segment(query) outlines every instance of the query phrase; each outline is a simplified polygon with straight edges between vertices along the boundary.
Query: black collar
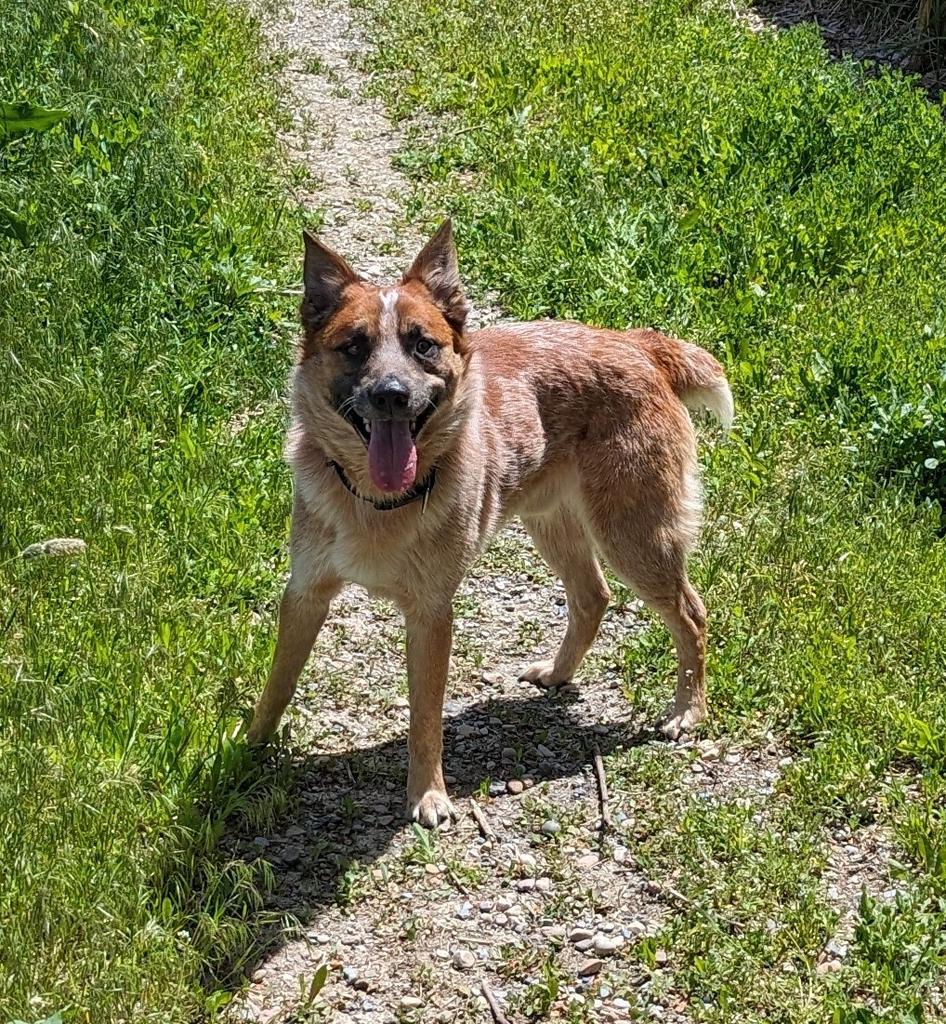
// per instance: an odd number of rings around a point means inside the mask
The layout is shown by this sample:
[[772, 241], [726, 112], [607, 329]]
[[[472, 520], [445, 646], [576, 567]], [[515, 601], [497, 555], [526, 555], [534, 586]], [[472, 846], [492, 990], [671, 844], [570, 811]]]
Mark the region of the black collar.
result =
[[341, 466], [337, 462], [330, 460], [329, 464], [335, 471], [339, 479], [348, 491], [357, 498], [371, 504], [376, 510], [385, 511], [397, 509], [423, 498], [423, 510], [425, 512], [430, 493], [434, 485], [436, 476], [436, 468], [432, 466], [425, 479], [397, 498], [378, 501], [360, 494], [350, 482]]

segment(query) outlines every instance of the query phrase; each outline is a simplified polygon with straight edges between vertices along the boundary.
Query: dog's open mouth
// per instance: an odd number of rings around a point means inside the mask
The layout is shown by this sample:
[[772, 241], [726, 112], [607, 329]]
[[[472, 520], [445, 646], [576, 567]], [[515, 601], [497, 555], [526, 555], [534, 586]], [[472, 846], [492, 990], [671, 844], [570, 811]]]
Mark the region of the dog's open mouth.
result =
[[373, 483], [380, 490], [391, 493], [406, 490], [413, 486], [416, 480], [417, 464], [416, 438], [435, 409], [430, 405], [420, 416], [412, 420], [379, 419], [367, 420], [353, 410], [346, 410], [345, 417], [353, 426], [367, 447], [369, 471]]
[[[367, 447], [369, 444], [374, 423], [383, 426], [391, 421], [377, 420], [367, 420], [362, 417], [353, 408], [344, 412], [343, 417], [351, 423]], [[420, 416], [407, 422], [410, 433], [415, 440], [435, 410], [435, 406], [429, 405]]]

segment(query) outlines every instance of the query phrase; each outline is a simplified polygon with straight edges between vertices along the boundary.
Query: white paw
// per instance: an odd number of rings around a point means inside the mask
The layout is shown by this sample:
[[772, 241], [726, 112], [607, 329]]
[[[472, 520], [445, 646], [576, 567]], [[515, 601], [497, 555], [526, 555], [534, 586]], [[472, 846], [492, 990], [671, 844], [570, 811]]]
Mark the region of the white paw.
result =
[[554, 662], [550, 660], [537, 662], [523, 671], [519, 677], [519, 681], [529, 682], [546, 689], [562, 685], [568, 682], [572, 678], [554, 674]]
[[410, 812], [412, 820], [427, 828], [435, 829], [449, 824], [457, 819], [457, 814], [450, 800], [444, 792], [430, 788], [418, 800], [409, 799]]
[[680, 712], [674, 711], [662, 726], [662, 731], [668, 739], [676, 741], [684, 734], [693, 731], [706, 717], [706, 710], [698, 707], [689, 707]]

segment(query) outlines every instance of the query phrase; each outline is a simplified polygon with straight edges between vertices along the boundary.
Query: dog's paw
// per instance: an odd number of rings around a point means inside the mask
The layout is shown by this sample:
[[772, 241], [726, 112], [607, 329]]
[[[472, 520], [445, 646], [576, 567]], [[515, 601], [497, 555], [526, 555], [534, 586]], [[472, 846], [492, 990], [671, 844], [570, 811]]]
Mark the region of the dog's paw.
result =
[[448, 827], [451, 822], [456, 821], [457, 814], [450, 800], [444, 792], [434, 789], [429, 789], [417, 800], [409, 798], [409, 807], [412, 820], [427, 828], [435, 829], [441, 827]]
[[554, 662], [550, 660], [537, 662], [522, 672], [519, 677], [520, 681], [532, 683], [544, 689], [548, 689], [563, 685], [570, 681], [570, 677], [565, 677], [554, 673]]
[[670, 717], [662, 724], [662, 731], [667, 738], [674, 741], [678, 740], [683, 734], [691, 732], [706, 719], [706, 712], [704, 708], [690, 706], [681, 712], [673, 711]]
[[254, 717], [254, 718], [246, 734], [246, 741], [249, 746], [258, 747], [267, 744], [275, 731], [275, 726], [270, 723], [266, 722]]

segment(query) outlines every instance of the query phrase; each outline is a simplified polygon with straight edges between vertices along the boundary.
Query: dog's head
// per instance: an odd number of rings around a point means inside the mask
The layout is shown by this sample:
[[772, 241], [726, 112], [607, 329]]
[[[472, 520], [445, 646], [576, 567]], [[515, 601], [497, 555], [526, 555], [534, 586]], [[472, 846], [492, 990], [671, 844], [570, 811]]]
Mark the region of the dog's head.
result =
[[418, 449], [424, 447], [453, 400], [465, 366], [464, 322], [469, 308], [460, 280], [451, 224], [448, 219], [427, 244], [398, 284], [383, 288], [365, 281], [338, 255], [309, 233], [305, 233], [304, 296], [301, 307], [304, 336], [301, 358], [307, 386], [316, 389], [321, 422], [314, 426], [329, 450], [339, 450], [347, 471], [359, 478], [365, 465], [371, 482], [378, 491], [394, 493], [409, 489], [416, 481], [419, 466]]

